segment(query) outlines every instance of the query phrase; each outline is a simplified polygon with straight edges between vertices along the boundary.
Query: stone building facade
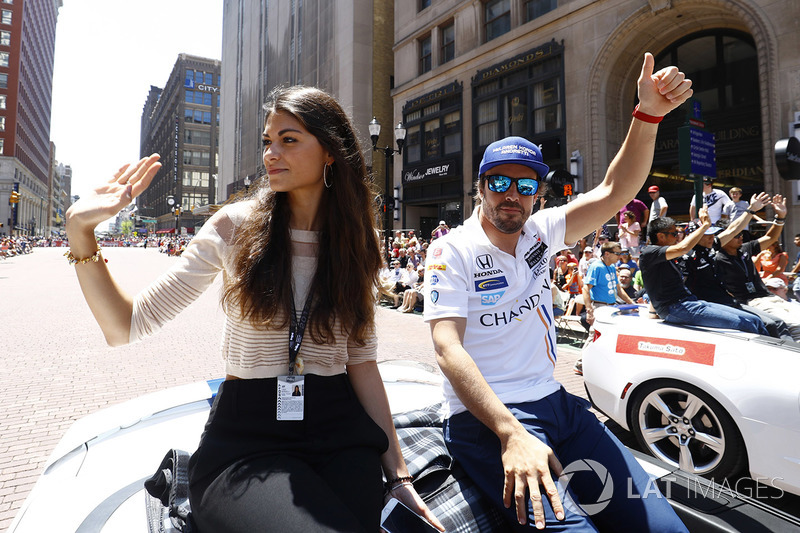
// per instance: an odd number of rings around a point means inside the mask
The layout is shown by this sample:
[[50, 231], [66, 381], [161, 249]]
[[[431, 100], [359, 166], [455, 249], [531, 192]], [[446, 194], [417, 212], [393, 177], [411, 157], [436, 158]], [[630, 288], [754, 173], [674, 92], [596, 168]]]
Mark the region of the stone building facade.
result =
[[[392, 175], [394, 185], [401, 188], [402, 206], [399, 227], [421, 228], [423, 235], [442, 218], [453, 226], [471, 214], [477, 166], [486, 144], [505, 135], [522, 135], [542, 145], [546, 162], [575, 176], [573, 194], [588, 190], [600, 183], [608, 166], [624, 139], [636, 100], [636, 83], [645, 51], [654, 53], [658, 67], [676, 63], [694, 82], [696, 100], [672, 113], [661, 123], [651, 175], [637, 197], [649, 204], [646, 186], [658, 184], [670, 206], [668, 214], [680, 220], [688, 220], [688, 205], [693, 192], [693, 180], [680, 166], [679, 130], [691, 119], [715, 137], [715, 187], [725, 190], [738, 185], [747, 196], [760, 190], [787, 195], [790, 208], [785, 234], [791, 236], [800, 231], [800, 198], [795, 182], [781, 180], [774, 162], [774, 144], [795, 131], [800, 111], [800, 41], [795, 22], [800, 19], [800, 3], [759, 0], [417, 0], [395, 3], [394, 69], [396, 85], [392, 93], [395, 120], [402, 120], [409, 129], [406, 152]], [[551, 202], [569, 201], [557, 189]]]

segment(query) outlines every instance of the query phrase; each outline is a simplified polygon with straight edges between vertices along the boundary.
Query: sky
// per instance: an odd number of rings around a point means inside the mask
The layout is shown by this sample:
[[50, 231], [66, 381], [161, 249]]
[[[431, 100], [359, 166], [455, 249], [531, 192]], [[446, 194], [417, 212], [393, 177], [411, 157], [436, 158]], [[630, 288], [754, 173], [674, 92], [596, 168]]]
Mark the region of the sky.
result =
[[139, 139], [142, 109], [152, 84], [163, 89], [180, 52], [213, 59], [221, 59], [223, 0], [138, 0], [134, 2], [117, 0], [63, 0], [56, 27], [51, 133], [51, 140], [56, 144], [56, 160], [73, 167], [72, 195], [86, 194], [98, 185], [108, 180], [120, 166], [139, 159]]

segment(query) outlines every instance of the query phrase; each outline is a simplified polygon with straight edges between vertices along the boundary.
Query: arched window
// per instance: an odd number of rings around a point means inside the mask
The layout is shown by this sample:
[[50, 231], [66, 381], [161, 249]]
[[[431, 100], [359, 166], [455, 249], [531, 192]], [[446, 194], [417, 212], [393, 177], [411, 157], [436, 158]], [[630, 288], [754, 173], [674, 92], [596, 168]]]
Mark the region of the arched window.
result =
[[746, 34], [729, 30], [714, 30], [688, 36], [672, 45], [656, 57], [656, 70], [668, 65], [678, 65], [693, 81], [694, 98], [701, 102], [703, 112], [707, 114], [719, 111], [731, 110], [740, 106], [756, 106], [758, 102], [758, 75], [756, 49], [752, 37]]
[[[692, 34], [676, 41], [656, 56], [656, 70], [668, 65], [677, 65], [693, 82], [694, 98], [698, 103], [705, 129], [715, 135], [716, 147], [716, 168], [715, 187], [726, 190], [735, 185], [743, 189], [745, 198], [763, 190], [762, 141], [758, 69], [756, 48], [752, 36], [735, 30], [717, 29]], [[670, 204], [668, 215], [682, 219], [688, 212], [688, 203], [692, 193], [692, 181], [679, 173], [679, 153], [677, 129], [687, 123], [688, 115], [696, 106], [686, 104], [666, 117], [659, 129], [653, 167], [647, 185], [658, 185]], [[645, 186], [639, 196], [649, 204]]]

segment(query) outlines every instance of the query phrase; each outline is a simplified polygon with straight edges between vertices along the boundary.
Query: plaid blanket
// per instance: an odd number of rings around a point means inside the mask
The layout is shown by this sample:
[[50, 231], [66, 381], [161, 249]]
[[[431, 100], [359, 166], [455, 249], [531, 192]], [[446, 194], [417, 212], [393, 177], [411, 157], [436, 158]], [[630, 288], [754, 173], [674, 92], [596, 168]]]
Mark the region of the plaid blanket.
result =
[[415, 488], [431, 510], [444, 525], [448, 533], [483, 533], [511, 531], [502, 515], [497, 511], [449, 454], [444, 441], [442, 429], [443, 417], [443, 404], [435, 404], [424, 409], [395, 415], [394, 421], [403, 454], [414, 481]]

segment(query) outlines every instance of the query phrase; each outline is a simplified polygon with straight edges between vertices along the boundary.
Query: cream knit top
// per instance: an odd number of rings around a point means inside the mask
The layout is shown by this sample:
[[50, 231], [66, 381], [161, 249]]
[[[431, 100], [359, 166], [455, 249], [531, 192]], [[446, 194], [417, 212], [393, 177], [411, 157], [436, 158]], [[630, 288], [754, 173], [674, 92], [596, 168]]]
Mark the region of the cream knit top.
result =
[[[208, 221], [191, 241], [174, 266], [134, 298], [130, 341], [135, 342], [153, 334], [195, 300], [212, 284], [218, 273], [222, 272], [225, 280], [234, 275], [232, 265], [235, 250], [232, 245], [237, 229], [256, 206], [254, 200], [226, 205]], [[226, 309], [222, 341], [222, 355], [226, 365], [225, 373], [242, 378], [264, 378], [287, 374], [289, 361], [288, 348], [289, 327], [278, 330], [254, 328], [248, 320], [243, 320], [237, 308]], [[346, 366], [377, 359], [377, 340], [373, 330], [364, 346], [358, 346], [343, 333], [337, 319], [334, 328], [335, 337], [327, 344], [315, 344], [308, 327], [298, 356], [303, 359], [305, 374], [332, 375], [343, 373]], [[292, 278], [295, 304], [298, 318], [302, 311], [316, 267], [317, 259], [318, 232], [291, 230]]]

